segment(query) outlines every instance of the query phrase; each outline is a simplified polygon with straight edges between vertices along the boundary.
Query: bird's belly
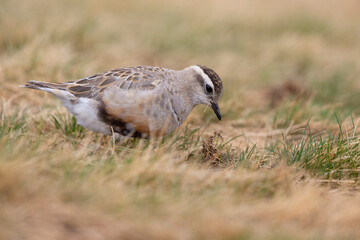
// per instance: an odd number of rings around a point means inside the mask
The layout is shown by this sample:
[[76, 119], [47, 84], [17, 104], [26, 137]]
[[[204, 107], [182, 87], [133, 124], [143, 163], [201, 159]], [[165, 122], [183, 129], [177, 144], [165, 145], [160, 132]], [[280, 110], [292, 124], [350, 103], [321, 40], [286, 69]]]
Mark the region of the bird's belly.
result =
[[76, 118], [78, 124], [93, 131], [101, 133], [108, 135], [111, 135], [111, 130], [108, 124], [107, 124], [101, 120], [98, 116], [98, 110], [97, 108], [98, 102], [94, 100], [87, 98], [79, 98], [69, 110]]
[[158, 137], [166, 135], [175, 130], [179, 126], [169, 115], [165, 120], [163, 116], [156, 117], [151, 117], [144, 119], [133, 118], [130, 116], [125, 118], [114, 121], [112, 126], [115, 132], [125, 136], [139, 137], [143, 138], [154, 137]]
[[104, 94], [102, 102], [99, 106], [99, 115], [101, 119], [109, 125], [112, 126], [115, 131], [123, 135], [127, 135], [127, 134], [138, 137], [156, 137], [165, 135], [175, 130], [179, 125], [179, 121], [176, 119], [172, 110], [170, 99], [163, 93], [156, 93], [149, 91], [131, 90], [133, 91], [124, 91], [113, 89], [109, 89]]

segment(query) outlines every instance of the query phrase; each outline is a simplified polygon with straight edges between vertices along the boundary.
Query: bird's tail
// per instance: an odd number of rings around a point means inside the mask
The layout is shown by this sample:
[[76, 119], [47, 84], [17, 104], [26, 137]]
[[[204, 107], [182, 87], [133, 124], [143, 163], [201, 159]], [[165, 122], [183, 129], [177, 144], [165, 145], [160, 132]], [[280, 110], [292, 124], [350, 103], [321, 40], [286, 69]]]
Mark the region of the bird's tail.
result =
[[71, 93], [66, 90], [66, 86], [68, 86], [67, 84], [57, 83], [52, 83], [37, 81], [33, 81], [33, 80], [28, 82], [28, 83], [24, 85], [20, 85], [20, 87], [22, 87], [39, 90], [45, 91], [53, 94], [61, 100], [68, 109], [72, 105], [72, 101], [76, 100], [77, 98]]
[[30, 81], [24, 85], [20, 85], [20, 87], [23, 87], [33, 89], [41, 90], [51, 92], [50, 89], [65, 90], [67, 85], [66, 84], [58, 83], [53, 83], [37, 81], [32, 80]]

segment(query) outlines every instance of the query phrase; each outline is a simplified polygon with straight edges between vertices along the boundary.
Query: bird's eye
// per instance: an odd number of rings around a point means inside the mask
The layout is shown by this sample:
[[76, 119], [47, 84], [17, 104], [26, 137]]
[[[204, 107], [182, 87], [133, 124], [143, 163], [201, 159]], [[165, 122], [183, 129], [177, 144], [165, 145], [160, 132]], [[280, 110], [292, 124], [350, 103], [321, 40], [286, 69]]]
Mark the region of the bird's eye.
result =
[[207, 83], [206, 86], [206, 90], [208, 93], [212, 93], [213, 89], [211, 87], [211, 85], [210, 87]]

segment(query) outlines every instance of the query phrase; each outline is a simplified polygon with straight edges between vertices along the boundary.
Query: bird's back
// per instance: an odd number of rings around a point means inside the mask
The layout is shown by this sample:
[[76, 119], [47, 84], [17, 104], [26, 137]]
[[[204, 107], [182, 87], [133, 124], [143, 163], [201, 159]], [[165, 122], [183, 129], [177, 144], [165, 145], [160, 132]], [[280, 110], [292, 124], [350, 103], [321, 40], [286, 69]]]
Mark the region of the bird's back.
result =
[[142, 90], [151, 90], [155, 88], [165, 81], [171, 80], [174, 76], [174, 70], [164, 68], [147, 66], [140, 66], [138, 67], [129, 67], [111, 70], [74, 81], [63, 83], [52, 83], [36, 81], [29, 81], [25, 86], [25, 87], [34, 89], [47, 88], [67, 91], [77, 97], [91, 98], [97, 100], [101, 99], [105, 90], [106, 89], [111, 86], [115, 86], [120, 89], [125, 90], [135, 89]]

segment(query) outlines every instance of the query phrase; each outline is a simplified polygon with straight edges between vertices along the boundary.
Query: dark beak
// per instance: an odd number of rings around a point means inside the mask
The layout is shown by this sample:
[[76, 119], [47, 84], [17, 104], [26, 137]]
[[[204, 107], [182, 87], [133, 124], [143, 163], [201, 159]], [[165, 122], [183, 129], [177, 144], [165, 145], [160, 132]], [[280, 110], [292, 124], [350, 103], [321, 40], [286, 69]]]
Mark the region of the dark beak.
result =
[[211, 102], [211, 106], [216, 115], [219, 120], [221, 120], [222, 117], [220, 111], [218, 104]]

